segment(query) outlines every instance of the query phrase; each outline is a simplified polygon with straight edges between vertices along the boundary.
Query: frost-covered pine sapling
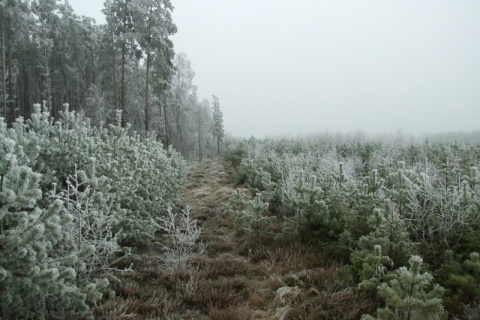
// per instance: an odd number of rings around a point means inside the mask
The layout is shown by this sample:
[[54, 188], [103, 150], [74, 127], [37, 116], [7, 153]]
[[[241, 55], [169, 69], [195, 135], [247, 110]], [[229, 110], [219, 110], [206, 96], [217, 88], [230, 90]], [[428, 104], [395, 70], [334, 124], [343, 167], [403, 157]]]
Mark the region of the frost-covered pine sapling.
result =
[[344, 221], [346, 217], [350, 212], [351, 205], [350, 204], [354, 197], [356, 190], [351, 180], [344, 171], [345, 166], [343, 162], [339, 162], [338, 167], [338, 172], [331, 174], [330, 179], [332, 182], [332, 190], [324, 194], [324, 198], [329, 210], [330, 218], [329, 233], [330, 237], [337, 233], [342, 232], [345, 228], [345, 223]]
[[386, 231], [388, 239], [389, 244], [388, 249], [388, 256], [393, 257], [395, 253], [395, 249], [394, 246], [399, 242], [408, 240], [408, 235], [403, 218], [397, 211], [394, 206], [390, 201], [386, 200], [384, 207], [386, 227]]
[[373, 252], [366, 255], [362, 265], [362, 269], [360, 273], [361, 279], [365, 279], [359, 283], [359, 288], [363, 291], [370, 292], [375, 289], [376, 289], [378, 285], [384, 281], [384, 277], [387, 270], [387, 266], [391, 267], [392, 263], [391, 259], [387, 256], [382, 255], [382, 249], [380, 245], [375, 245]]
[[307, 225], [320, 223], [326, 225], [329, 219], [329, 215], [327, 207], [325, 203], [321, 198], [322, 190], [321, 188], [317, 186], [317, 177], [312, 175], [311, 180], [309, 185], [304, 185], [304, 189], [298, 189], [301, 195], [298, 202], [298, 206], [304, 213], [304, 217], [306, 221]]
[[343, 162], [339, 162], [339, 169], [338, 173], [331, 174], [336, 183], [338, 187], [338, 189], [341, 193], [343, 191], [343, 187], [346, 182], [347, 182], [347, 178], [345, 174], [344, 173], [343, 166]]
[[185, 270], [188, 266], [188, 259], [194, 255], [199, 255], [203, 253], [206, 247], [206, 245], [201, 242], [197, 243], [203, 229], [197, 225], [197, 220], [192, 218], [190, 207], [187, 205], [186, 210], [182, 210], [179, 214], [175, 214], [170, 207], [168, 209], [166, 218], [157, 218], [161, 230], [163, 230], [168, 238], [166, 243], [159, 243], [165, 251], [164, 255], [161, 259], [166, 267], [167, 271], [172, 271]]
[[466, 211], [469, 215], [470, 223], [478, 221], [480, 217], [480, 178], [477, 167], [471, 167], [469, 176], [465, 175], [463, 176], [462, 205], [462, 209]]
[[[476, 252], [472, 252], [469, 256], [469, 259], [465, 260], [463, 264], [464, 268], [470, 273], [466, 276], [469, 276], [465, 282], [468, 283], [471, 290], [468, 293], [473, 301], [478, 301], [480, 298], [480, 254]], [[465, 291], [461, 292], [465, 295]]]
[[[400, 267], [397, 271], [397, 277], [388, 283], [383, 283], [379, 285], [378, 290], [380, 295], [385, 301], [386, 306], [377, 310], [377, 319], [401, 319], [403, 320], [446, 319], [446, 315], [442, 303], [442, 296], [445, 290], [438, 284], [431, 285], [433, 277], [430, 273], [421, 271], [423, 261], [421, 257], [417, 256], [412, 256], [409, 260], [410, 267]], [[363, 316], [362, 320], [375, 319], [370, 316]]]
[[406, 174], [405, 163], [404, 161], [400, 161], [397, 171], [389, 175], [388, 179], [390, 184], [386, 190], [391, 199], [396, 205], [398, 212], [400, 216], [404, 217], [407, 210], [406, 206], [409, 201], [409, 192], [414, 192], [417, 190], [410, 190], [414, 187], [412, 183], [408, 178]]
[[265, 170], [259, 162], [251, 158], [248, 158], [243, 160], [238, 169], [240, 182], [245, 183], [251, 189], [252, 193], [262, 192], [273, 188], [274, 184], [271, 180], [271, 174]]
[[480, 297], [480, 254], [476, 252], [472, 252], [469, 256], [469, 259], [465, 260], [463, 264], [465, 268], [469, 271], [472, 276], [472, 281], [470, 281], [471, 286], [473, 281], [476, 291], [476, 295], [474, 296], [474, 300], [478, 300]]
[[261, 197], [261, 193], [257, 193], [255, 199], [249, 200], [245, 209], [241, 212], [241, 216], [239, 218], [244, 230], [250, 234], [255, 233], [256, 237], [258, 238], [261, 232], [265, 231], [266, 226], [270, 225], [276, 218], [273, 216], [265, 216], [264, 214], [268, 207], [268, 202], [262, 201]]
[[358, 214], [355, 220], [356, 220], [357, 224], [352, 227], [356, 229], [352, 231], [357, 234], [361, 231], [365, 236], [368, 232], [368, 224], [367, 222], [369, 217], [373, 212], [375, 208], [381, 205], [382, 197], [380, 190], [383, 186], [384, 180], [378, 177], [377, 170], [372, 170], [371, 175], [364, 177], [364, 183], [361, 190], [357, 190], [356, 195], [357, 201], [353, 202], [353, 206]]
[[480, 186], [480, 177], [478, 173], [478, 168], [474, 166], [473, 165], [470, 169], [470, 175], [465, 175], [463, 176], [463, 180], [468, 182], [471, 189], [472, 190], [475, 192], [475, 195], [479, 195], [478, 194]]
[[229, 200], [226, 204], [225, 206], [228, 212], [234, 214], [239, 212], [244, 209], [248, 200], [248, 199], [245, 194], [240, 191], [241, 190], [237, 188], [235, 193]]
[[476, 252], [472, 252], [469, 257], [464, 263], [465, 267], [469, 270], [472, 270], [476, 275], [480, 275], [480, 254]]
[[[137, 240], [146, 238], [150, 239], [158, 228], [152, 221], [153, 216], [166, 211], [166, 203], [172, 203], [183, 180], [182, 162], [175, 151], [165, 151], [160, 143], [151, 137], [143, 139], [129, 135], [128, 130], [119, 126], [92, 128], [86, 120], [65, 108], [56, 124], [46, 108], [41, 112], [39, 105], [35, 105], [35, 110], [28, 122], [19, 117], [10, 130], [1, 118], [0, 123], [0, 240], [1, 288], [9, 288], [9, 299], [0, 299], [0, 317], [39, 318], [43, 317], [64, 318], [87, 317], [90, 313], [87, 301], [90, 305], [99, 299], [100, 291], [108, 282], [97, 278], [104, 274], [112, 258], [117, 258], [118, 238], [123, 236]], [[81, 178], [77, 187], [71, 175], [75, 172], [75, 164], [85, 175], [85, 179]]]
[[232, 215], [236, 231], [239, 232], [243, 230], [242, 212], [245, 210], [248, 204], [248, 197], [237, 188], [235, 193], [228, 201], [225, 206], [228, 212]]
[[[75, 249], [69, 244], [67, 226], [72, 220], [63, 214], [63, 202], [48, 200], [48, 208], [40, 204], [47, 198], [39, 187], [44, 176], [25, 165], [19, 165], [19, 160], [27, 164], [30, 159], [18, 145], [15, 130], [6, 130], [4, 123], [0, 128], [0, 151], [4, 156], [0, 158], [0, 294], [0, 318], [10, 319], [17, 318], [27, 319], [60, 318], [67, 316], [69, 318], [87, 318], [91, 313], [86, 301], [95, 302], [99, 296], [95, 288], [103, 287], [104, 283], [78, 283], [76, 265], [83, 265]], [[28, 140], [28, 135], [24, 135], [24, 139]], [[87, 284], [89, 289], [87, 294], [86, 288]]]
[[379, 177], [383, 178], [387, 178], [389, 175], [391, 171], [392, 167], [391, 158], [385, 159], [386, 158], [382, 158], [379, 162], [377, 166]]
[[285, 202], [291, 206], [296, 211], [293, 217], [285, 217], [283, 229], [283, 233], [292, 233], [307, 238], [317, 235], [321, 232], [328, 226], [329, 218], [328, 208], [324, 201], [321, 199], [322, 189], [317, 186], [317, 179], [315, 175], [311, 177], [310, 183], [306, 184], [302, 172], [294, 188], [295, 194], [292, 196], [285, 194]]
[[270, 172], [263, 171], [261, 176], [261, 180], [262, 190], [263, 195], [267, 197], [267, 200], [272, 197], [276, 186], [276, 183], [272, 181]]
[[414, 186], [408, 194], [408, 200], [407, 205], [409, 210], [405, 218], [406, 223], [411, 235], [414, 240], [422, 245], [426, 245], [431, 242], [435, 241], [436, 217], [437, 205], [439, 197], [439, 193], [436, 187], [438, 182], [437, 179], [437, 173], [434, 167], [427, 163], [425, 158], [425, 164], [422, 166], [418, 166], [417, 171], [418, 175]]
[[471, 169], [470, 176], [465, 175], [461, 184], [457, 185], [451, 185], [450, 175], [447, 169], [442, 170], [442, 174], [446, 177], [439, 180], [440, 184], [437, 186], [438, 194], [434, 201], [435, 210], [432, 216], [433, 223], [432, 224], [437, 238], [446, 243], [451, 247], [457, 244], [466, 235], [467, 231], [475, 230], [480, 217], [480, 202], [477, 195], [478, 191], [472, 188], [478, 189], [477, 184], [477, 171], [475, 167]]
[[441, 164], [440, 169], [441, 176], [440, 177], [441, 181], [441, 185], [444, 192], [443, 193], [444, 195], [448, 194], [451, 189], [459, 189], [460, 185], [460, 175], [459, 170], [454, 161], [454, 163], [447, 157], [444, 162]]
[[371, 230], [369, 234], [359, 238], [357, 244], [358, 248], [351, 253], [350, 259], [358, 276], [358, 281], [360, 282], [368, 279], [363, 277], [363, 270], [366, 257], [370, 255], [375, 255], [374, 249], [377, 245], [381, 248], [388, 247], [389, 243], [388, 239], [385, 234], [386, 227], [385, 216], [381, 209], [376, 208], [369, 217], [367, 223], [370, 230]]
[[437, 236], [441, 239], [445, 239], [451, 244], [459, 240], [457, 237], [465, 227], [465, 222], [464, 220], [467, 216], [464, 211], [460, 210], [460, 194], [461, 184], [459, 171], [455, 164], [451, 162], [449, 158], [446, 158], [444, 162], [441, 164], [440, 173], [438, 178], [439, 184], [437, 188], [439, 192], [438, 200], [436, 202], [437, 207], [435, 213], [434, 219]]
[[376, 208], [368, 219], [368, 224], [371, 231], [368, 235], [360, 237], [358, 241], [358, 249], [352, 252], [351, 259], [354, 268], [359, 276], [360, 281], [364, 280], [361, 274], [363, 267], [363, 263], [368, 255], [374, 254], [373, 250], [375, 245], [380, 245], [382, 249], [386, 249], [386, 254], [391, 260], [392, 263], [387, 267], [391, 268], [395, 265], [401, 265], [407, 262], [407, 260], [413, 248], [412, 244], [405, 229], [403, 220], [399, 216], [391, 207], [387, 201], [384, 210]]
[[109, 178], [110, 193], [121, 210], [117, 210], [119, 221], [118, 230], [123, 230], [118, 239], [121, 243], [130, 246], [145, 243], [153, 240], [158, 229], [158, 225], [152, 222], [157, 216], [166, 214], [168, 206], [175, 201], [177, 192], [185, 180], [184, 162], [174, 150], [164, 150], [163, 146], [152, 136], [143, 137], [128, 135], [128, 129], [121, 127], [121, 116], [117, 113], [117, 125], [111, 124], [109, 129], [97, 130], [92, 140], [99, 141], [94, 155], [97, 161], [97, 170], [99, 175], [103, 175]]
[[378, 173], [376, 169], [372, 170], [372, 171], [370, 176], [365, 177], [365, 181], [368, 187], [368, 193], [373, 195], [374, 197], [377, 196], [383, 186], [385, 180], [379, 177], [378, 178]]
[[451, 313], [458, 314], [462, 314], [464, 311], [465, 305], [480, 300], [480, 256], [478, 253], [474, 252], [470, 254], [468, 259], [461, 263], [461, 255], [454, 255], [454, 252], [450, 250], [446, 250], [444, 254], [444, 260], [439, 269], [435, 270], [435, 275], [441, 285], [445, 287], [446, 291], [444, 302], [445, 306]]
[[282, 192], [281, 188], [277, 187], [277, 183], [273, 182], [271, 177], [273, 176], [267, 171], [262, 171], [260, 178], [261, 179], [260, 183], [262, 188], [254, 193], [261, 192], [263, 201], [268, 202], [269, 204], [269, 209], [272, 211], [276, 211], [282, 204]]

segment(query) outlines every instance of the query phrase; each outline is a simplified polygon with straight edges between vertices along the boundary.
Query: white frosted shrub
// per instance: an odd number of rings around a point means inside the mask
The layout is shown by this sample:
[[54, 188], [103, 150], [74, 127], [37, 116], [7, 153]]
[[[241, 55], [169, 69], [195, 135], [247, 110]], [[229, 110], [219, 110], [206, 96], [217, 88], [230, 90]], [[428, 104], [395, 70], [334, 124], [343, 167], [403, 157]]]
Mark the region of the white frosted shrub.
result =
[[187, 206], [186, 210], [182, 210], [179, 214], [175, 213], [169, 207], [165, 218], [159, 218], [158, 221], [160, 227], [165, 233], [168, 239], [166, 243], [161, 243], [161, 245], [165, 251], [165, 253], [162, 259], [166, 271], [171, 271], [186, 270], [188, 266], [188, 259], [192, 256], [202, 254], [206, 247], [203, 243], [196, 243], [201, 234], [202, 228], [197, 225], [197, 220], [193, 218], [189, 207]]
[[76, 261], [82, 254], [62, 241], [69, 237], [65, 225], [71, 220], [62, 214], [62, 203], [53, 201], [47, 206], [40, 206], [39, 201], [49, 197], [39, 188], [43, 175], [24, 165], [18, 165], [18, 159], [26, 156], [9, 136], [14, 134], [15, 129], [7, 130], [3, 125], [0, 129], [0, 148], [2, 155], [0, 159], [0, 294], [0, 318], [43, 319], [50, 315], [54, 316], [67, 313], [73, 318], [89, 316], [89, 309], [86, 303], [87, 295], [82, 292], [82, 286], [76, 282], [76, 269], [82, 264]]
[[91, 307], [102, 297], [102, 292], [108, 284], [105, 276], [119, 272], [110, 266], [126, 254], [120, 250], [119, 240], [130, 244], [149, 241], [160, 227], [154, 220], [165, 215], [169, 204], [175, 201], [176, 193], [185, 179], [184, 163], [176, 151], [163, 149], [153, 136], [146, 138], [129, 135], [128, 128], [121, 128], [119, 123], [108, 128], [93, 128], [66, 107], [55, 124], [46, 110], [40, 111], [40, 105], [36, 105], [30, 120], [17, 119], [12, 128], [8, 129], [3, 118], [0, 118], [0, 318], [43, 319], [48, 318], [83, 319], [92, 317]]

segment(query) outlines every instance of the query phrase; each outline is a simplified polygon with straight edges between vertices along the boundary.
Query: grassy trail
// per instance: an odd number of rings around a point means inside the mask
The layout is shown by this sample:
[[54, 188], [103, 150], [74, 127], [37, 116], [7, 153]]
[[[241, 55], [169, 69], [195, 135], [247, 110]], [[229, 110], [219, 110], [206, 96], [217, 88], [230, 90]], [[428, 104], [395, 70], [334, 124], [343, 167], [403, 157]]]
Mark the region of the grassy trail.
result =
[[[158, 242], [133, 255], [124, 265], [132, 264], [135, 272], [121, 276], [121, 282], [114, 285], [117, 298], [97, 307], [97, 319], [236, 319], [240, 320], [259, 319], [357, 319], [365, 304], [337, 274], [340, 265], [329, 261], [318, 247], [297, 243], [277, 243], [271, 238], [256, 237], [235, 232], [232, 215], [226, 211], [225, 205], [237, 188], [235, 170], [217, 158], [200, 162], [191, 162], [188, 167], [188, 181], [179, 194], [178, 210], [186, 209], [188, 205], [194, 218], [203, 229], [200, 239], [207, 247], [203, 255], [191, 256], [185, 269], [167, 272], [161, 264], [162, 250]], [[281, 218], [270, 227], [272, 232], [281, 232]], [[244, 193], [249, 194], [249, 190], [241, 189]]]
[[[250, 255], [260, 246], [236, 234], [231, 215], [225, 211], [225, 204], [233, 195], [236, 189], [236, 175], [233, 169], [220, 160], [210, 160], [199, 163], [193, 163], [189, 168], [189, 177], [186, 185], [179, 195], [182, 200], [192, 208], [194, 216], [203, 228], [201, 241], [208, 245], [205, 256], [191, 258], [191, 264], [205, 281], [205, 301], [192, 301], [206, 313], [207, 319], [279, 319], [284, 310], [277, 313], [274, 293], [269, 286], [269, 271], [264, 264], [251, 263]], [[242, 191], [248, 194], [248, 189]]]

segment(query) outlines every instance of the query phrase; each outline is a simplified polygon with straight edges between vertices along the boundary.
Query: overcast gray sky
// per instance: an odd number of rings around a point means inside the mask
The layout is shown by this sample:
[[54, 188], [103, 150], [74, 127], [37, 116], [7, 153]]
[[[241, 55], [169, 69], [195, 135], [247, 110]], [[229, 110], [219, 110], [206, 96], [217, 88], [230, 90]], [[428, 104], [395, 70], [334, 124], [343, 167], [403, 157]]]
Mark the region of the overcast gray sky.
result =
[[[480, 130], [480, 1], [474, 0], [271, 0], [173, 0], [174, 9], [173, 16], [179, 32], [173, 37], [176, 52], [184, 52], [191, 61], [200, 100], [215, 95], [219, 98], [224, 117], [225, 130], [236, 136], [255, 137], [322, 132], [353, 132], [359, 130], [372, 133], [401, 131], [416, 134], [456, 131]], [[102, 0], [69, 0], [77, 14], [95, 17], [99, 23], [105, 22], [101, 14]]]

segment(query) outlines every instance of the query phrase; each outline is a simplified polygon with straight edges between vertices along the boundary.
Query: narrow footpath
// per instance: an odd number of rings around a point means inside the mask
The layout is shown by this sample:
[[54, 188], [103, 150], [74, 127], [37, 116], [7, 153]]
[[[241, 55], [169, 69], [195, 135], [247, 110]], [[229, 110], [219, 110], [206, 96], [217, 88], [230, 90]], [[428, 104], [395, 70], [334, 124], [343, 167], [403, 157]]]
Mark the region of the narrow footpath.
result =
[[[212, 293], [211, 306], [206, 310], [210, 319], [280, 319], [287, 309], [286, 295], [282, 298], [286, 301], [278, 301], [275, 289], [279, 284], [280, 279], [276, 279], [275, 272], [267, 262], [261, 260], [269, 253], [264, 250], [259, 250], [262, 244], [256, 243], [256, 239], [246, 239], [236, 233], [231, 215], [224, 206], [236, 191], [236, 173], [233, 168], [219, 159], [210, 159], [205, 161], [190, 163], [188, 169], [188, 180], [185, 186], [179, 193], [181, 203], [190, 206], [194, 216], [203, 229], [201, 239], [207, 246], [205, 258], [197, 257], [192, 259], [192, 264], [199, 266], [200, 273], [204, 266], [208, 271], [205, 277], [211, 280], [211, 284], [219, 290], [218, 294]], [[249, 194], [248, 189], [241, 189], [242, 193]], [[255, 257], [253, 252], [261, 252], [259, 257]], [[215, 302], [215, 298], [223, 297]], [[270, 251], [271, 256], [276, 254]]]

